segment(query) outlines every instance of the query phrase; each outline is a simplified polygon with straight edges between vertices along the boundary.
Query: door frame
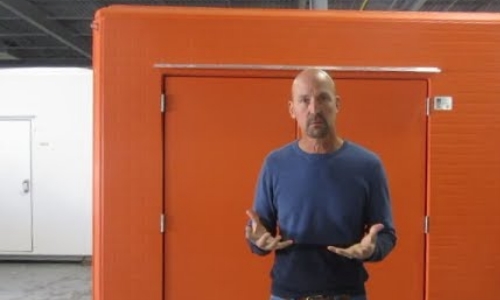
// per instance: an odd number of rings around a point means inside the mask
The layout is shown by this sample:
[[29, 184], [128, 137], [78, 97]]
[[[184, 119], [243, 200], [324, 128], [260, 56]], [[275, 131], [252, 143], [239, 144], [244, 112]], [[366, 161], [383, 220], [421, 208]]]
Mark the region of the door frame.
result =
[[[250, 78], [254, 77], [263, 78], [280, 78], [293, 79], [297, 72], [307, 68], [321, 69], [330, 73], [335, 72], [334, 79], [380, 79], [403, 80], [422, 80], [426, 81], [427, 90], [426, 95], [426, 105], [425, 170], [425, 192], [423, 224], [423, 233], [425, 234], [423, 251], [424, 259], [423, 273], [424, 273], [423, 300], [428, 300], [429, 270], [429, 240], [430, 194], [430, 147], [431, 103], [432, 91], [431, 86], [432, 80], [436, 75], [441, 73], [441, 69], [437, 67], [427, 66], [414, 67], [410, 66], [339, 66], [327, 65], [323, 66], [315, 65], [284, 65], [262, 64], [208, 64], [196, 63], [192, 64], [172, 63], [155, 63], [154, 68], [160, 70], [161, 78], [161, 96], [160, 101], [161, 113], [162, 181], [164, 184], [166, 174], [165, 167], [165, 160], [166, 148], [165, 133], [167, 101], [167, 88], [166, 83], [169, 77], [211, 77]], [[165, 300], [165, 287], [163, 283], [165, 279], [165, 216], [166, 212], [165, 201], [165, 184], [162, 185], [162, 202], [161, 223], [162, 245], [162, 300]]]
[[34, 251], [34, 219], [33, 186], [33, 142], [34, 130], [33, 121], [35, 118], [35, 116], [29, 115], [0, 115], [0, 121], [28, 121], [30, 127], [29, 134], [30, 132], [29, 141], [29, 169], [30, 191], [29, 195], [30, 209], [30, 244], [31, 246], [29, 250], [10, 252], [6, 253], [30, 253]]

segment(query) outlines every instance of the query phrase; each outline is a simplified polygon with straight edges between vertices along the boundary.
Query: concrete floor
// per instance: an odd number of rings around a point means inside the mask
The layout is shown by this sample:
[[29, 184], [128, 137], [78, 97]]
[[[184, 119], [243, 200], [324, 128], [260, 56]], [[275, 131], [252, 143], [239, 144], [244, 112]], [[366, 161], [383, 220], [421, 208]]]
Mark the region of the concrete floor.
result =
[[90, 266], [79, 263], [65, 263], [29, 262], [25, 263], [17, 262], [0, 262], [0, 300], [91, 300], [91, 270]]

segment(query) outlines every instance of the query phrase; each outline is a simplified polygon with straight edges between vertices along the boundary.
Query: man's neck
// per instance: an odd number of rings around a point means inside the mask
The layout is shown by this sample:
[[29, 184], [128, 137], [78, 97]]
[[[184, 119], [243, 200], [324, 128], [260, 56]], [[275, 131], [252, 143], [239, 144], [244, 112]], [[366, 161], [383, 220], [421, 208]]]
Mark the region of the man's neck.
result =
[[343, 143], [343, 139], [337, 136], [329, 136], [322, 139], [315, 139], [307, 137], [304, 137], [299, 140], [299, 147], [304, 151], [308, 153], [324, 154], [333, 152], [337, 150], [341, 147]]

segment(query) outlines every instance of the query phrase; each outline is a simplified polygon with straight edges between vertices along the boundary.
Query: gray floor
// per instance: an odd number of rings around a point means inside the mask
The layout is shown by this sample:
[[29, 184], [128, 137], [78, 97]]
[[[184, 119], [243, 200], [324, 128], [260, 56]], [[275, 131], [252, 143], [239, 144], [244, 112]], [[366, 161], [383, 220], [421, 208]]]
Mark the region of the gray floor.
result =
[[91, 270], [90, 266], [79, 263], [65, 263], [29, 262], [25, 263], [15, 262], [0, 262], [0, 300], [91, 300]]

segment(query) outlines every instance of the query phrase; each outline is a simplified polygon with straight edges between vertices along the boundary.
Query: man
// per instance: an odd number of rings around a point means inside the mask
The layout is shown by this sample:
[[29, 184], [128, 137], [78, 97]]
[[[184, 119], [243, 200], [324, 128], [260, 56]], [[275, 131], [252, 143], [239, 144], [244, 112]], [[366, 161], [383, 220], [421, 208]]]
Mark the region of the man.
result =
[[289, 103], [290, 116], [296, 120], [301, 130], [301, 138], [271, 152], [266, 158], [259, 175], [253, 209], [246, 212], [251, 219], [246, 229], [246, 237], [253, 252], [259, 255], [266, 255], [274, 251], [275, 257], [272, 273], [271, 300], [294, 299], [334, 300], [341, 299], [366, 300], [365, 282], [369, 277], [362, 263], [383, 260], [394, 248], [396, 241], [387, 181], [382, 163], [377, 155], [355, 143], [341, 138], [336, 129], [336, 117], [339, 110], [339, 100], [334, 82], [325, 71], [313, 69], [307, 69], [298, 74], [292, 84], [292, 99]]

